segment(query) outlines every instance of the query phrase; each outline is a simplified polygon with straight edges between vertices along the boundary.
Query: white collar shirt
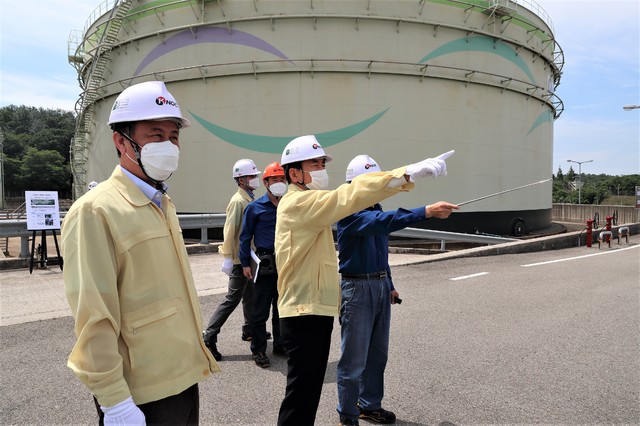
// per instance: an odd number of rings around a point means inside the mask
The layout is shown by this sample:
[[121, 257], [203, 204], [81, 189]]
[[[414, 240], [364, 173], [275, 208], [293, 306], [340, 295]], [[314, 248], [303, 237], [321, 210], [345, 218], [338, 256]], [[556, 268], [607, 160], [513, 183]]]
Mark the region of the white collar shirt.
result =
[[130, 172], [121, 166], [120, 167], [121, 169], [134, 183], [145, 195], [149, 199], [161, 209], [161, 203], [163, 192], [164, 191], [166, 193], [168, 186], [163, 182], [163, 191], [162, 191], [157, 189]]

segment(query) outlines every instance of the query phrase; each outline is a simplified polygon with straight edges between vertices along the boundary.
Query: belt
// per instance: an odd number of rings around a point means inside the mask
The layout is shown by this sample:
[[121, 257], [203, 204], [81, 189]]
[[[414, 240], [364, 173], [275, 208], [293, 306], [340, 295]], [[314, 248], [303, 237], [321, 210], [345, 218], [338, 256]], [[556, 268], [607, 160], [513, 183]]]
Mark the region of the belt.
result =
[[381, 279], [385, 279], [388, 275], [386, 271], [383, 271], [379, 272], [360, 274], [342, 274], [342, 278], [344, 279], [357, 280], [368, 280]]
[[270, 250], [266, 249], [256, 248], [255, 252], [257, 253], [255, 254], [262, 255], [266, 254], [268, 255], [272, 255], [274, 254], [274, 250]]

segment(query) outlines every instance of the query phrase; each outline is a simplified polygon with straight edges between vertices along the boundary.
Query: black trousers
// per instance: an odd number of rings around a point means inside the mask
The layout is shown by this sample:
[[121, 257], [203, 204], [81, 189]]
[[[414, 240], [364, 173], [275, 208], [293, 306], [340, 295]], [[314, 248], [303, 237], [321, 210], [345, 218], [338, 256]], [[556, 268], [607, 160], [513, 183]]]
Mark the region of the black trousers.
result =
[[[199, 391], [198, 384], [195, 384], [179, 394], [137, 406], [144, 413], [147, 425], [165, 425], [169, 426], [184, 425], [199, 425]], [[104, 426], [104, 415], [96, 398], [94, 396], [94, 400], [99, 416], [99, 426]]]
[[279, 411], [278, 426], [310, 425], [314, 424], [323, 384], [329, 355], [334, 318], [327, 316], [307, 315], [296, 317], [280, 318], [280, 327], [284, 344], [288, 352], [288, 364], [286, 392]]
[[252, 338], [250, 348], [253, 354], [260, 352], [266, 353], [267, 347], [267, 337], [266, 324], [271, 310], [272, 314], [273, 346], [275, 348], [282, 345], [279, 317], [277, 306], [278, 295], [277, 288], [277, 274], [259, 276], [256, 283], [249, 282], [248, 286], [253, 286], [254, 302], [253, 311], [253, 315], [251, 323], [251, 332]]

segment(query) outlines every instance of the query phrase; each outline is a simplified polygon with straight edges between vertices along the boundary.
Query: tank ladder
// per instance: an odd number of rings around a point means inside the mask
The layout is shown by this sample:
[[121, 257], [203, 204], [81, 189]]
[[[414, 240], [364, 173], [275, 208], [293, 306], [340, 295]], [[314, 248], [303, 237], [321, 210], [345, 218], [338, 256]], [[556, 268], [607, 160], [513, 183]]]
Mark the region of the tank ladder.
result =
[[83, 91], [75, 105], [76, 119], [75, 132], [71, 142], [71, 166], [73, 177], [73, 198], [76, 199], [86, 192], [86, 168], [88, 160], [88, 153], [91, 142], [89, 138], [92, 129], [95, 125], [93, 119], [95, 108], [95, 102], [100, 95], [100, 88], [104, 80], [104, 75], [110, 60], [110, 54], [118, 39], [118, 35], [129, 10], [132, 6], [133, 0], [116, 0], [111, 10], [109, 18], [104, 23], [97, 26], [95, 31], [90, 34], [85, 33], [82, 40], [73, 56], [69, 56], [69, 61], [78, 71], [78, 80]]

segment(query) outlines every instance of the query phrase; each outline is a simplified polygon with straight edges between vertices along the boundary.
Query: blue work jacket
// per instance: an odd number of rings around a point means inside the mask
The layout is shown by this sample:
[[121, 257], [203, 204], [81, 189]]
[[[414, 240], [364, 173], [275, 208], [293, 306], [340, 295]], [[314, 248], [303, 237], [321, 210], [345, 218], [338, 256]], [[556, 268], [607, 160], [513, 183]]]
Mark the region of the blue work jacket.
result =
[[401, 208], [397, 210], [384, 212], [380, 204], [375, 205], [360, 211], [338, 221], [337, 226], [337, 234], [339, 254], [339, 273], [352, 275], [385, 271], [391, 276], [388, 261], [388, 242], [390, 233], [404, 228], [414, 223], [426, 220], [425, 213], [425, 206], [409, 210]]
[[251, 257], [250, 253], [252, 240], [256, 248], [274, 251], [274, 246], [277, 207], [270, 200], [267, 192], [263, 196], [248, 204], [244, 212], [240, 241], [239, 256], [241, 265], [244, 267], [250, 266], [250, 261]]

